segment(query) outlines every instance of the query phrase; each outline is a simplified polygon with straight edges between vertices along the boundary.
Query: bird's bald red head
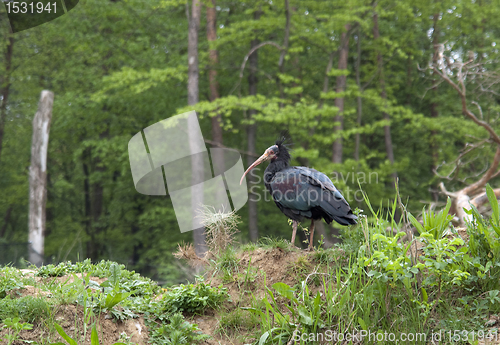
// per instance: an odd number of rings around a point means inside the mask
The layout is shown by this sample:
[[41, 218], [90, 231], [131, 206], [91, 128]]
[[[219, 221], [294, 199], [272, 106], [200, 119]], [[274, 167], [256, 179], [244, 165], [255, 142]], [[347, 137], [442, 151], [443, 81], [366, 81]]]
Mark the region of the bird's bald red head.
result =
[[273, 145], [267, 149], [266, 150], [263, 155], [258, 158], [253, 164], [249, 166], [247, 170], [245, 171], [240, 180], [240, 184], [241, 186], [243, 180], [249, 171], [255, 167], [263, 162], [268, 160], [272, 160], [276, 158], [279, 152], [279, 149], [277, 145]]

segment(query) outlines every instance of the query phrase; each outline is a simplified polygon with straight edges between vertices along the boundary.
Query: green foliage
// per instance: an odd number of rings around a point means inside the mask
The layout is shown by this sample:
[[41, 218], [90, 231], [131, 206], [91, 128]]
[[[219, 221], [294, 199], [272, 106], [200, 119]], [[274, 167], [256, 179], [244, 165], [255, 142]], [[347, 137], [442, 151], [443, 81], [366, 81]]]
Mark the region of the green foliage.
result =
[[[314, 297], [310, 297], [309, 290], [304, 281], [302, 284], [302, 292], [297, 299], [295, 295], [296, 291], [285, 283], [279, 282], [272, 285], [277, 294], [276, 298], [271, 290], [267, 287], [267, 295], [263, 298], [261, 302], [265, 307], [262, 311], [260, 308], [241, 308], [251, 312], [260, 317], [262, 329], [261, 330], [262, 334], [258, 342], [259, 344], [268, 344], [287, 343], [296, 329], [306, 333], [315, 333], [324, 327], [322, 319], [322, 307], [324, 303], [318, 291]], [[286, 307], [290, 313], [283, 313], [277, 301], [277, 296], [286, 298]]]
[[196, 325], [185, 321], [181, 313], [176, 313], [170, 317], [170, 323], [162, 325], [153, 331], [151, 335], [152, 340], [157, 343], [172, 345], [193, 344], [198, 343], [209, 338], [210, 337], [201, 333]]
[[[393, 221], [396, 208], [406, 209], [396, 197], [389, 207], [375, 210], [367, 198], [366, 202], [371, 211], [371, 217], [360, 215], [360, 226], [351, 229], [351, 238], [357, 238], [360, 243], [344, 244], [343, 248], [348, 258], [339, 262], [325, 258], [326, 253], [320, 250], [312, 257], [327, 269], [325, 273], [315, 268], [296, 289], [283, 283], [276, 283], [263, 299], [254, 299], [253, 307], [244, 308], [260, 319], [260, 334], [254, 344], [285, 344], [293, 340], [299, 342], [299, 336], [329, 329], [338, 333], [351, 331], [353, 326], [360, 330], [382, 333], [420, 333], [429, 335], [439, 329], [453, 332], [454, 329], [475, 330], [475, 336], [470, 333], [469, 342], [474, 343], [478, 340], [477, 329], [487, 336], [495, 336], [490, 332], [491, 322], [484, 315], [495, 315], [499, 312], [500, 295], [498, 269], [500, 261], [494, 246], [498, 243], [498, 235], [493, 227], [497, 224], [495, 205], [497, 201], [488, 185], [487, 192], [493, 210], [492, 218], [487, 220], [479, 214], [474, 207], [471, 211], [471, 220], [468, 224], [469, 245], [451, 228], [447, 212], [449, 204], [441, 211], [427, 210], [418, 236], [411, 241], [401, 229], [407, 225]], [[319, 293], [311, 293], [308, 287], [314, 280], [314, 276], [319, 277]]]
[[21, 331], [24, 330], [31, 330], [33, 327], [33, 325], [28, 323], [21, 323], [19, 318], [10, 319], [12, 318], [7, 318], [3, 320], [3, 324], [4, 324], [2, 328], [6, 328], [10, 331], [5, 336], [4, 341], [7, 341], [7, 345], [11, 345], [14, 341], [18, 340], [18, 336]]
[[[59, 324], [55, 323], [54, 324], [54, 325], [57, 331], [61, 337], [65, 340], [67, 344], [60, 342], [51, 343], [51, 345], [78, 345], [77, 341], [68, 336], [64, 330]], [[97, 330], [95, 326], [93, 326], [91, 332], [91, 345], [97, 345], [101, 344], [99, 342]], [[112, 344], [115, 345], [126, 345], [125, 343], [121, 342], [116, 342]]]
[[472, 221], [467, 223], [467, 233], [469, 237], [468, 247], [470, 256], [469, 258], [474, 274], [471, 278], [472, 281], [479, 284], [482, 288], [487, 290], [500, 288], [499, 277], [500, 279], [500, 244], [499, 221], [498, 202], [491, 187], [487, 184], [486, 189], [489, 202], [492, 208], [492, 215], [488, 222], [484, 218], [472, 204], [468, 212], [472, 217]]
[[168, 289], [166, 293], [163, 296], [161, 302], [165, 313], [169, 314], [179, 312], [186, 312], [192, 314], [200, 313], [207, 308], [216, 308], [223, 302], [229, 298], [226, 288], [221, 287], [217, 288], [211, 287], [202, 280], [201, 279], [195, 284], [181, 285]]
[[45, 298], [29, 296], [22, 296], [24, 297], [14, 298], [7, 297], [0, 300], [0, 320], [19, 318], [24, 321], [30, 322], [31, 323], [47, 319], [53, 313], [53, 307], [47, 302]]
[[408, 213], [408, 217], [411, 222], [417, 229], [421, 233], [430, 233], [434, 239], [439, 239], [443, 237], [447, 228], [454, 216], [449, 214], [449, 211], [451, 207], [451, 199], [448, 197], [446, 207], [437, 213], [430, 210], [426, 212], [425, 207], [422, 211], [423, 222], [423, 226], [419, 223], [413, 215], [409, 214]]
[[[126, 146], [131, 137], [149, 125], [187, 110], [198, 110], [203, 137], [211, 138], [212, 116], [221, 115], [225, 146], [247, 151], [247, 126], [257, 124], [256, 151], [263, 152], [283, 129], [288, 129], [294, 146], [292, 165], [308, 165], [328, 174], [351, 204], [365, 209], [358, 182], [377, 205], [392, 194], [393, 172], [399, 173], [402, 198], [410, 197], [407, 207], [414, 215], [421, 206], [419, 200], [430, 200], [439, 180], [434, 171], [453, 180], [446, 179], [447, 189], [455, 190], [470, 182], [490, 162], [494, 152], [490, 143], [477, 144], [489, 134], [464, 117], [456, 91], [422, 66], [429, 66], [437, 46], [446, 42], [444, 56], [466, 62], [471, 51], [482, 74], [476, 78], [468, 74], [466, 105], [479, 104], [484, 121], [498, 131], [499, 125], [494, 116], [500, 109], [495, 95], [482, 87], [489, 73], [498, 74], [497, 23], [499, 8], [495, 2], [476, 1], [396, 3], [385, 0], [375, 3], [363, 0], [335, 1], [291, 1], [287, 10], [283, 1], [221, 1], [217, 3], [217, 41], [209, 42], [204, 38], [205, 16], [201, 16], [199, 47], [199, 66], [210, 66], [209, 49], [217, 49], [219, 61], [216, 67], [220, 98], [210, 100], [209, 68], [199, 67], [199, 103], [186, 108], [187, 24], [185, 3], [177, 0], [115, 1], [82, 0], [69, 14], [15, 36], [11, 65], [6, 57], [10, 34], [7, 19], [0, 22], [0, 75], [8, 76], [10, 93], [2, 115], [2, 151], [0, 155], [0, 208], [2, 253], [10, 244], [27, 242], [28, 172], [33, 119], [41, 89], [51, 89], [55, 94], [47, 167], [48, 180], [46, 260], [57, 264], [40, 271], [41, 276], [58, 276], [66, 269], [56, 263], [88, 257], [94, 262], [104, 259], [130, 263], [128, 267], [168, 285], [192, 279], [192, 274], [178, 269], [171, 254], [179, 242], [192, 239], [192, 233], [180, 234], [171, 199], [139, 195], [134, 188]], [[260, 184], [250, 188], [259, 196], [257, 225], [268, 237], [289, 238], [290, 228]], [[271, 43], [258, 48], [258, 70], [248, 61], [242, 70], [254, 39]], [[338, 67], [343, 34], [348, 36], [347, 69]], [[332, 164], [332, 143], [342, 138], [342, 164]], [[395, 163], [388, 161], [384, 131], [390, 127]], [[246, 207], [237, 212], [242, 216], [241, 239], [248, 238], [248, 213]], [[255, 71], [258, 95], [249, 95], [249, 75]], [[373, 16], [377, 12], [380, 37], [373, 39]], [[345, 91], [335, 87], [340, 76], [347, 76]], [[429, 218], [434, 238], [440, 237], [443, 226], [432, 225]], [[20, 257], [4, 255], [0, 259], [21, 262]], [[285, 51], [276, 48], [285, 44], [285, 31], [290, 35]], [[287, 13], [291, 14], [289, 30], [285, 30]], [[341, 98], [345, 107], [340, 114], [337, 105]], [[354, 238], [348, 238], [345, 245], [355, 247]], [[338, 130], [338, 115], [342, 115], [342, 129]], [[358, 123], [358, 103], [362, 106]], [[282, 66], [277, 64], [284, 52]]]
[[15, 290], [21, 289], [24, 285], [19, 274], [17, 269], [7, 266], [0, 268], [0, 299], [5, 298], [8, 292]]
[[249, 313], [242, 309], [238, 308], [221, 314], [217, 330], [218, 334], [233, 335], [243, 331], [252, 331], [259, 323], [260, 317], [253, 313]]
[[285, 252], [289, 252], [291, 247], [290, 248], [290, 243], [286, 240], [282, 238], [278, 238], [268, 237], [267, 236], [260, 239], [259, 242], [261, 244], [263, 248], [274, 248], [279, 249]]

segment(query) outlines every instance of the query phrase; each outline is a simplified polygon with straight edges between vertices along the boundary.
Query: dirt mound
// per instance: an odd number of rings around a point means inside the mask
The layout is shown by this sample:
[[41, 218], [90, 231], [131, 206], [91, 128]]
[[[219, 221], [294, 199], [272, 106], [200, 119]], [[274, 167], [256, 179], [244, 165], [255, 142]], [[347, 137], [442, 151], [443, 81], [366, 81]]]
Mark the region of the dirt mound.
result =
[[[230, 299], [217, 310], [207, 309], [200, 315], [184, 314], [185, 320], [198, 326], [200, 332], [211, 337], [201, 342], [205, 344], [247, 344], [255, 341], [260, 334], [260, 326], [252, 317], [250, 312], [241, 308], [254, 306], [262, 301], [273, 284], [280, 282], [299, 289], [298, 282], [304, 280], [314, 272], [322, 272], [318, 253], [305, 251], [285, 246], [247, 248], [233, 254], [232, 258], [226, 263], [215, 260], [205, 274], [205, 282], [213, 287], [222, 286], [227, 289]], [[51, 306], [50, 313], [32, 322], [34, 328], [22, 330], [12, 344], [19, 345], [29, 342], [56, 342], [64, 340], [56, 331], [54, 324], [60, 325], [66, 334], [77, 341], [79, 345], [91, 344], [91, 325], [95, 325], [101, 345], [110, 345], [119, 341], [129, 344], [147, 345], [151, 339], [147, 325], [151, 325], [142, 314], [136, 311], [120, 321], [109, 312], [89, 314], [89, 308], [85, 309], [80, 300], [77, 304], [75, 298], [68, 297], [75, 289], [88, 290], [90, 296], [105, 290], [99, 286], [109, 279], [101, 277], [87, 277], [85, 273], [70, 273], [56, 277], [38, 277], [35, 270], [17, 270], [18, 279], [25, 283], [7, 292], [9, 301], [26, 299], [46, 301]], [[344, 255], [341, 250], [328, 250], [330, 262], [342, 259]], [[161, 300], [163, 294], [171, 289], [155, 290], [148, 304]], [[0, 340], [13, 333], [12, 327], [0, 329]], [[318, 289], [310, 278], [308, 286], [313, 294]], [[120, 304], [113, 308], [119, 313], [126, 313]], [[123, 272], [122, 276], [132, 276]], [[62, 302], [67, 297], [69, 302]]]
[[[29, 281], [32, 285], [25, 284], [21, 287], [8, 291], [6, 298], [2, 300], [5, 307], [9, 303], [20, 306], [19, 314], [23, 312], [31, 317], [38, 315], [35, 321], [28, 320], [31, 325], [31, 329], [22, 329], [17, 335], [15, 330], [27, 320], [20, 320], [16, 322], [16, 318], [10, 317], [15, 326], [0, 328], [0, 344], [6, 344], [10, 342], [14, 345], [20, 345], [28, 343], [39, 343], [64, 342], [63, 338], [57, 333], [54, 324], [60, 325], [67, 335], [81, 345], [91, 344], [91, 328], [94, 324], [101, 345], [113, 344], [118, 341], [130, 344], [147, 345], [149, 338], [144, 316], [136, 314], [134, 318], [122, 320], [117, 320], [111, 316], [109, 312], [97, 314], [85, 310], [84, 306], [77, 304], [60, 304], [60, 296], [56, 297], [50, 289], [57, 290], [67, 288], [68, 294], [74, 293], [74, 285], [81, 285], [85, 289], [95, 291], [101, 283], [105, 282], [108, 278], [94, 277], [88, 277], [89, 285], [85, 287], [85, 274], [78, 273], [56, 277], [38, 277], [35, 270], [22, 269], [18, 271], [19, 276], [15, 277], [20, 281]], [[7, 279], [7, 274], [0, 273], [0, 278]], [[115, 306], [116, 310], [123, 311], [123, 307]], [[16, 336], [14, 341], [9, 340], [9, 336]], [[2, 320], [5, 325], [6, 320]]]
[[[242, 307], [250, 307], [265, 297], [268, 288], [272, 290], [272, 285], [278, 282], [282, 282], [292, 287], [300, 288], [297, 284], [309, 276], [308, 285], [311, 293], [315, 294], [319, 287], [313, 283], [311, 273], [316, 272], [320, 274], [326, 271], [320, 261], [317, 252], [309, 252], [296, 249], [286, 250], [278, 247], [276, 248], [257, 248], [251, 251], [243, 251], [236, 254], [238, 264], [236, 269], [229, 272], [216, 268], [206, 273], [208, 281], [212, 286], [222, 286], [228, 289], [231, 301], [218, 311], [213, 311], [202, 316], [191, 317], [191, 321], [196, 322], [203, 333], [211, 335], [211, 339], [205, 341], [205, 344], [215, 345], [220, 344], [246, 344], [256, 341], [260, 333], [260, 328], [238, 327], [232, 332], [225, 332], [223, 328], [227, 322], [228, 316], [238, 311]], [[344, 259], [345, 253], [339, 249], [329, 249], [328, 254], [331, 262], [339, 262]], [[251, 315], [249, 311], [242, 311], [243, 316], [237, 315], [241, 319]], [[246, 320], [237, 320], [244, 325]], [[283, 303], [283, 312], [286, 309]]]

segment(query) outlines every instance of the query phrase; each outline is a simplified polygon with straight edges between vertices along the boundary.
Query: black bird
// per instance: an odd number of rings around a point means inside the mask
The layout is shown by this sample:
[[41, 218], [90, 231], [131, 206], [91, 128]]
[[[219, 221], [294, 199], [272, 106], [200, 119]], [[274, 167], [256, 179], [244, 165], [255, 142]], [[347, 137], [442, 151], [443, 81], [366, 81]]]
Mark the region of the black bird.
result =
[[272, 146], [246, 170], [241, 179], [240, 184], [251, 169], [265, 161], [270, 160], [271, 162], [266, 169], [264, 175], [264, 182], [266, 187], [271, 194], [278, 208], [289, 218], [293, 220], [293, 231], [291, 243], [294, 244], [298, 223], [305, 218], [311, 219], [309, 249], [313, 250], [314, 221], [322, 218], [329, 224], [334, 220], [342, 225], [357, 224], [357, 216], [353, 214], [348, 203], [326, 175], [312, 168], [290, 166], [289, 162], [291, 158], [287, 148], [284, 144], [284, 137]]

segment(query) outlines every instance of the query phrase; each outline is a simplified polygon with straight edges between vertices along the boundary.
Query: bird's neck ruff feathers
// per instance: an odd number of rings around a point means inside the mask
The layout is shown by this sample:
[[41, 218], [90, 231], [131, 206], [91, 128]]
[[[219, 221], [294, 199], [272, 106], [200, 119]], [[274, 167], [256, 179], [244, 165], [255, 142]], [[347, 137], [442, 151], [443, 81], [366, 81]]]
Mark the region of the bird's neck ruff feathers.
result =
[[291, 156], [289, 152], [289, 148], [284, 144], [285, 140], [285, 136], [275, 142], [275, 144], [278, 146], [279, 152], [277, 156], [273, 161], [273, 162], [278, 161], [282, 161], [286, 164], [282, 167], [284, 168], [288, 167], [291, 159]]

